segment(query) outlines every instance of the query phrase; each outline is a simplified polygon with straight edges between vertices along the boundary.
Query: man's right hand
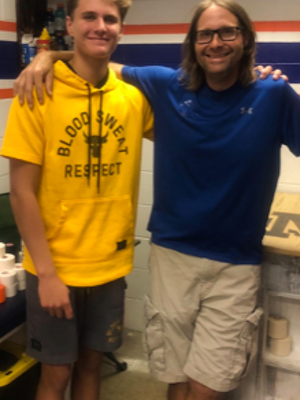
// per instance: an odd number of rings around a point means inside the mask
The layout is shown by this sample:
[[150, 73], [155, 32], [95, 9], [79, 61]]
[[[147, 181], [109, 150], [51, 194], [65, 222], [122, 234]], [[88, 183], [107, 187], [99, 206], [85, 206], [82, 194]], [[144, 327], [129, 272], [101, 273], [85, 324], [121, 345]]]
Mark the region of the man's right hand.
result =
[[59, 318], [65, 318], [69, 319], [73, 318], [73, 312], [72, 307], [70, 302], [69, 291], [67, 287], [63, 282], [57, 275], [54, 275], [41, 278], [39, 278], [39, 286], [38, 290], [41, 306], [52, 316]]
[[33, 60], [21, 73], [16, 80], [14, 86], [14, 96], [19, 95], [19, 101], [21, 105], [23, 104], [26, 96], [27, 101], [30, 108], [34, 107], [33, 106], [33, 87], [36, 86], [37, 98], [42, 105], [44, 100], [43, 91], [43, 84], [45, 81], [46, 90], [49, 96], [53, 95], [52, 94], [53, 74], [53, 62], [52, 52], [48, 52], [44, 51], [46, 52], [39, 53]]

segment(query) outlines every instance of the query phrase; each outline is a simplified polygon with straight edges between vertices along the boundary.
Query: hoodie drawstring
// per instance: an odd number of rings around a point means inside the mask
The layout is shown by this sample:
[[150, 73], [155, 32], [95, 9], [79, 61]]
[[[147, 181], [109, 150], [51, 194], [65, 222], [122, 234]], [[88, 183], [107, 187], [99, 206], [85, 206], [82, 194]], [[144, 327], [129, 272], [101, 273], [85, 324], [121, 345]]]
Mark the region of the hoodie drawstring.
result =
[[[88, 97], [89, 101], [88, 108], [89, 121], [88, 142], [88, 173], [87, 177], [88, 181], [88, 185], [90, 185], [91, 170], [92, 166], [91, 157], [91, 153], [92, 145], [91, 147], [92, 139], [92, 100], [91, 89], [88, 83], [86, 85], [88, 89]], [[99, 149], [98, 165], [97, 188], [97, 192], [100, 193], [100, 170], [101, 166], [102, 146], [102, 122], [103, 100], [103, 93], [104, 92], [100, 91], [100, 117], [98, 137]]]
[[100, 114], [99, 133], [99, 143], [100, 149], [99, 149], [98, 168], [97, 187], [98, 194], [99, 192], [100, 194], [100, 169], [101, 165], [102, 149], [102, 118], [103, 100], [103, 93], [104, 92], [100, 91], [100, 107], [99, 105], [100, 110]]
[[88, 137], [88, 173], [87, 177], [88, 181], [88, 185], [90, 185], [91, 167], [91, 139], [92, 121], [92, 115], [91, 96], [91, 90], [89, 84], [86, 84], [88, 89], [88, 97], [89, 101], [88, 106], [89, 124]]

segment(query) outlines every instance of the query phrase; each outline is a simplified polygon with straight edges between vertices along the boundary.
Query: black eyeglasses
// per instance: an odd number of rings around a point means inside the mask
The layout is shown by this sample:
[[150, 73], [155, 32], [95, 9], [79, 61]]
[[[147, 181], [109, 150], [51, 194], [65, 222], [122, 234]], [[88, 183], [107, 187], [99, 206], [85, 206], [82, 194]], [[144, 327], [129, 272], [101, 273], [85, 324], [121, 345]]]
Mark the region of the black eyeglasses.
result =
[[237, 38], [239, 33], [242, 29], [238, 27], [224, 27], [216, 30], [205, 29], [207, 30], [200, 30], [196, 31], [195, 35], [195, 39], [196, 43], [201, 44], [207, 44], [211, 42], [212, 41], [215, 34], [218, 34], [218, 37], [223, 41], [233, 41]]

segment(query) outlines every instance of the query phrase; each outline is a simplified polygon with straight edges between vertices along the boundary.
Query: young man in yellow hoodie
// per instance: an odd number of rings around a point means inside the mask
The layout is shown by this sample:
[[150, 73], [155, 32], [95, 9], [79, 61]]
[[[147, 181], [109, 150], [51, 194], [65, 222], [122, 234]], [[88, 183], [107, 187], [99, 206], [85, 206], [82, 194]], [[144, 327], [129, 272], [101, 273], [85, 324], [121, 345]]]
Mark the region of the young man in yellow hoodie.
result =
[[68, 0], [67, 30], [75, 39], [75, 57], [67, 64], [60, 61], [55, 65], [53, 97], [31, 110], [27, 105], [21, 106], [16, 98], [13, 103], [1, 154], [10, 159], [11, 199], [18, 226], [26, 246], [24, 266], [27, 271], [28, 338], [28, 354], [42, 362], [42, 373], [36, 400], [63, 400], [68, 381], [72, 378], [72, 400], [95, 400], [99, 398], [99, 371], [102, 353], [115, 350], [121, 343], [124, 295], [124, 277], [132, 268], [135, 223], [142, 136], [152, 133], [152, 117], [150, 107], [142, 94], [135, 88], [118, 80], [113, 71], [108, 68], [108, 62], [122, 34], [123, 20], [132, 0]]

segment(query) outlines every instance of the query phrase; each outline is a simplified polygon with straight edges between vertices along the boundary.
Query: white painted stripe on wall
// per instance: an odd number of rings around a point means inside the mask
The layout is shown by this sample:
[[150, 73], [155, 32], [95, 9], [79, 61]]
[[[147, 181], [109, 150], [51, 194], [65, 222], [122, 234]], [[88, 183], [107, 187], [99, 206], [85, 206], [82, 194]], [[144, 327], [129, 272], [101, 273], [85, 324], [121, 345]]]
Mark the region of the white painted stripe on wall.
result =
[[257, 32], [257, 41], [260, 42], [285, 42], [289, 43], [296, 42], [300, 42], [300, 32]]
[[[124, 35], [120, 43], [123, 44], [148, 44], [171, 43], [182, 43], [185, 38], [185, 34], [136, 34], [134, 35]], [[285, 42], [287, 43], [300, 42], [300, 32], [257, 32], [257, 42]]]
[[124, 35], [120, 43], [123, 44], [149, 44], [170, 43], [182, 43], [186, 35], [182, 34], [139, 34], [135, 35]]
[[17, 34], [16, 32], [12, 32], [0, 31], [0, 41], [4, 41], [15, 42], [17, 41]]
[[14, 80], [1, 80], [0, 78], [0, 89], [12, 89], [14, 85]]

